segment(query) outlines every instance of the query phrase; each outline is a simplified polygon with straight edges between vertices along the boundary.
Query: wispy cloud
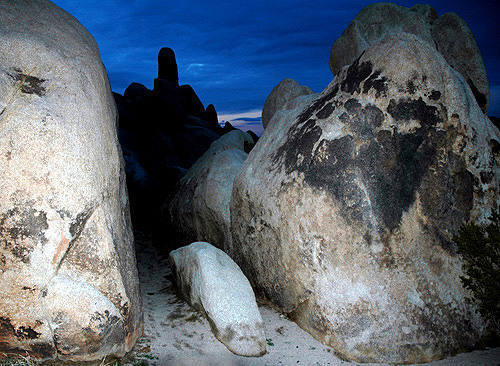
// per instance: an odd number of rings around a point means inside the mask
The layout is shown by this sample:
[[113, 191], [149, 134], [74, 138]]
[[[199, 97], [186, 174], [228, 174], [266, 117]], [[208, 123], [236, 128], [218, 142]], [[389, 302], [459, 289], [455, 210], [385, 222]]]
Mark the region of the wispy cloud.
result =
[[[321, 91], [332, 79], [328, 64], [330, 47], [361, 9], [373, 0], [316, 0], [313, 7], [307, 0], [256, 0], [248, 2], [189, 0], [178, 2], [150, 0], [52, 0], [75, 16], [95, 37], [99, 45], [104, 63], [109, 73], [113, 90], [122, 93], [131, 82], [138, 82], [150, 87], [157, 74], [157, 54], [160, 48], [166, 46], [173, 48], [176, 53], [180, 82], [191, 85], [205, 104], [213, 103], [217, 110], [235, 114], [262, 108], [268, 94], [283, 78], [292, 78], [316, 91]], [[449, 11], [455, 11], [467, 21], [476, 37], [487, 68], [490, 85], [500, 85], [498, 34], [498, 27], [495, 16], [497, 9], [491, 0], [477, 0], [473, 2], [450, 0], [430, 0], [440, 15]], [[492, 109], [500, 110], [499, 95], [492, 92]], [[414, 6], [415, 0], [399, 0], [399, 5]]]

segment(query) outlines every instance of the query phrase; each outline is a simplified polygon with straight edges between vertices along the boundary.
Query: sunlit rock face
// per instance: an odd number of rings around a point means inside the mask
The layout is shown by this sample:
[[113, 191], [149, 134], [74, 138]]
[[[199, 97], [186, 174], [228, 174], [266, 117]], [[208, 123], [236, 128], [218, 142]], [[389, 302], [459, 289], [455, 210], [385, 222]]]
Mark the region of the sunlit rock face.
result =
[[31, 358], [85, 361], [100, 359], [109, 354], [121, 356], [131, 349], [142, 332], [142, 310], [129, 213], [124, 167], [116, 131], [117, 114], [107, 76], [94, 39], [72, 16], [45, 0], [0, 2], [0, 327], [0, 352], [8, 353], [29, 354]]
[[287, 110], [278, 111], [235, 179], [231, 204], [232, 256], [255, 287], [296, 320], [301, 327], [348, 359], [364, 362], [414, 363], [437, 359], [476, 343], [485, 332], [484, 322], [465, 299], [470, 294], [461, 286], [462, 264], [451, 238], [463, 221], [484, 219], [499, 202], [499, 152], [500, 132], [483, 114], [467, 83], [430, 44], [415, 35], [399, 33], [375, 42], [350, 64], [342, 69], [331, 84], [318, 96], [299, 97]]
[[366, 7], [358, 14], [332, 46], [329, 60], [330, 68], [333, 74], [337, 75], [343, 67], [350, 64], [372, 45], [387, 36], [399, 33], [410, 33], [429, 43], [431, 47], [436, 49], [453, 68], [458, 71], [469, 85], [481, 109], [487, 114], [490, 98], [489, 86], [485, 66], [479, 49], [472, 33], [465, 21], [455, 13], [447, 13], [439, 17], [434, 9], [429, 5], [419, 4], [409, 8], [390, 3], [375, 3]]

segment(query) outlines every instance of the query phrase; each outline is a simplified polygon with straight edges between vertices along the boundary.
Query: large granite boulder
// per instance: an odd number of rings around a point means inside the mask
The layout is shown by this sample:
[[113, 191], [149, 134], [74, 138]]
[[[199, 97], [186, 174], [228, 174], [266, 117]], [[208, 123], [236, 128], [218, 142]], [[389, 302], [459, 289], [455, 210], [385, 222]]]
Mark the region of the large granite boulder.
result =
[[300, 85], [299, 83], [292, 79], [283, 79], [277, 86], [276, 85], [266, 99], [262, 113], [262, 124], [265, 129], [276, 112], [281, 109], [287, 102], [296, 98], [302, 95], [307, 95], [315, 93], [308, 87]]
[[47, 0], [0, 1], [0, 290], [0, 353], [29, 354], [31, 358], [40, 360], [87, 361], [100, 359], [109, 354], [121, 356], [130, 350], [142, 332], [142, 309], [129, 212], [124, 166], [116, 131], [117, 113], [107, 76], [95, 40], [76, 19]]
[[196, 242], [170, 252], [169, 256], [175, 277], [175, 281], [180, 293], [189, 304], [201, 312], [207, 317], [213, 333], [233, 353], [244, 356], [263, 356], [266, 351], [266, 340], [263, 321], [258, 309], [254, 293], [248, 280], [234, 261], [224, 252], [205, 242]]
[[350, 65], [342, 70], [331, 84], [314, 101], [283, 112], [280, 123], [270, 123], [234, 181], [231, 205], [232, 256], [255, 287], [315, 337], [349, 359], [364, 362], [414, 363], [430, 361], [474, 345], [485, 333], [485, 323], [475, 311], [475, 305], [465, 300], [470, 294], [461, 285], [462, 263], [451, 238], [463, 221], [484, 220], [499, 203], [500, 132], [483, 114], [466, 82], [433, 47], [419, 37], [400, 32], [374, 44]]
[[366, 7], [358, 14], [332, 46], [329, 60], [330, 68], [333, 74], [337, 75], [343, 67], [350, 64], [374, 43], [389, 35], [403, 32], [413, 34], [437, 48], [446, 61], [460, 73], [471, 88], [481, 109], [486, 113], [488, 109], [490, 96], [485, 66], [479, 49], [472, 33], [464, 20], [454, 13], [446, 13], [439, 18], [435, 10], [430, 6], [421, 4], [408, 8], [391, 3], [375, 3]]
[[213, 143], [205, 154], [194, 164], [180, 180], [173, 197], [167, 201], [164, 207], [166, 218], [170, 224], [173, 246], [186, 245], [195, 241], [207, 241], [225, 251], [230, 244], [230, 213], [229, 209], [234, 179], [239, 172], [242, 165], [248, 156], [247, 152], [253, 144], [253, 139], [246, 133], [240, 130], [234, 130], [221, 137]]

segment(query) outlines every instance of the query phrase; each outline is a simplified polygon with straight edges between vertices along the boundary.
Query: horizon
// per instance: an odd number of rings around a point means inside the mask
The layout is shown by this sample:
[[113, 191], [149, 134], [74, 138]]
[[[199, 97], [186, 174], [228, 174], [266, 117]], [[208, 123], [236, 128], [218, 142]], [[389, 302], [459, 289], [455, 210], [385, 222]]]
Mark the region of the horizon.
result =
[[[245, 129], [245, 119], [252, 118], [248, 125], [253, 131], [256, 126], [254, 118], [260, 117], [265, 100], [273, 88], [283, 79], [291, 78], [319, 93], [334, 79], [328, 64], [331, 46], [359, 12], [374, 1], [338, 1], [333, 3], [325, 0], [316, 1], [314, 8], [303, 0], [270, 2], [256, 1], [247, 4], [211, 3], [201, 1], [188, 1], [173, 7], [164, 2], [128, 0], [124, 3], [117, 0], [52, 0], [55, 4], [67, 11], [80, 21], [95, 38], [108, 74], [112, 90], [122, 95], [127, 86], [134, 82], [141, 83], [151, 90], [157, 74], [157, 55], [162, 46], [174, 49], [179, 71], [179, 83], [191, 85], [204, 105], [214, 104], [220, 121], [238, 121]], [[455, 12], [467, 22], [478, 44], [486, 67], [490, 90], [489, 116], [500, 116], [500, 68], [497, 64], [500, 52], [497, 42], [499, 31], [493, 16], [498, 8], [494, 1], [482, 0], [473, 2], [465, 1], [438, 0], [426, 2], [434, 7], [439, 16], [450, 11]], [[418, 2], [404, 1], [395, 2], [399, 5], [410, 7]]]

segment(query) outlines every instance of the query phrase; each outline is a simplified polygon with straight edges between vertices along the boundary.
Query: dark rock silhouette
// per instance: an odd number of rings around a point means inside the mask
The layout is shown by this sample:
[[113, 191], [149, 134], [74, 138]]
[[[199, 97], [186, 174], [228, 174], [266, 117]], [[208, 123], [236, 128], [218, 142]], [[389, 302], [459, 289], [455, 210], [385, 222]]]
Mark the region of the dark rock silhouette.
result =
[[219, 128], [218, 119], [217, 113], [213, 104], [209, 104], [206, 109], [204, 113], [202, 114], [202, 118], [209, 122], [211, 126], [215, 128]]
[[124, 97], [142, 97], [146, 96], [151, 95], [151, 91], [148, 89], [143, 85], [142, 84], [133, 82], [127, 88], [124, 93]]
[[493, 116], [489, 116], [490, 121], [498, 128], [500, 129], [500, 118], [498, 117]]
[[127, 181], [134, 227], [139, 227], [144, 230], [153, 230], [153, 241], [156, 236], [153, 229], [163, 225], [157, 225], [160, 215], [160, 206], [171, 193], [179, 180], [186, 172], [220, 136], [236, 128], [227, 123], [224, 129], [219, 126], [215, 107], [210, 104], [206, 109], [194, 90], [190, 85], [179, 86], [177, 64], [173, 49], [163, 47], [158, 54], [158, 78], [154, 80], [154, 89], [150, 90], [140, 83], [131, 83], [122, 95], [114, 93], [119, 115], [119, 136], [126, 163]]
[[236, 129], [230, 122], [226, 121], [224, 127], [222, 129], [224, 133], [226, 133]]
[[259, 136], [257, 134], [250, 130], [247, 131], [247, 132], [252, 138], [254, 142], [255, 145], [259, 139]]
[[178, 85], [178, 70], [174, 51], [171, 48], [165, 47], [160, 50], [158, 57], [158, 79], [162, 79], [170, 81]]

